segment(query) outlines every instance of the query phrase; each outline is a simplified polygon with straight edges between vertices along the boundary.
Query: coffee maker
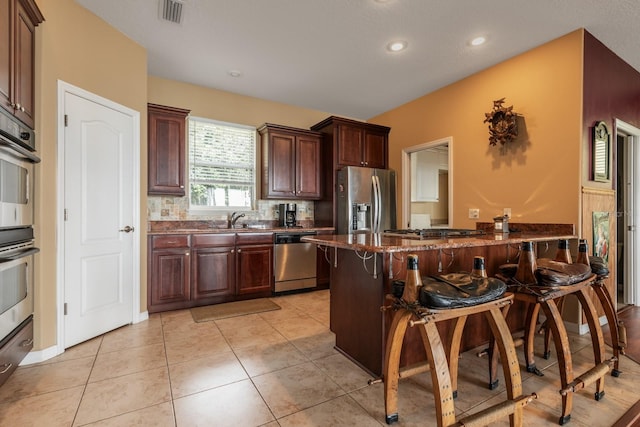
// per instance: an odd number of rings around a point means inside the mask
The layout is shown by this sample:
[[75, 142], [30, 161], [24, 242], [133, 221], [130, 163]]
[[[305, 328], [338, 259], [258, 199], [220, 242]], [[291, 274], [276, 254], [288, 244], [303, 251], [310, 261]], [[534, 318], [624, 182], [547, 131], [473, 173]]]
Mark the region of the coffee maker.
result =
[[287, 203], [285, 204], [279, 204], [279, 226], [286, 227], [296, 227], [296, 221], [297, 207], [295, 203]]

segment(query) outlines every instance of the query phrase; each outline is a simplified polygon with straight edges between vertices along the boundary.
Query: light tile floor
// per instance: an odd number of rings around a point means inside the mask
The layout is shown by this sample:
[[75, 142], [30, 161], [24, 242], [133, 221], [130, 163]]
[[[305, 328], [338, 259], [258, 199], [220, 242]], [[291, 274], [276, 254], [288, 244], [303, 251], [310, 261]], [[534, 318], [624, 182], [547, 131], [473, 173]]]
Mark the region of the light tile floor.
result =
[[[274, 298], [281, 310], [203, 323], [194, 323], [188, 310], [151, 315], [148, 321], [124, 327], [69, 349], [63, 354], [40, 364], [20, 367], [0, 390], [0, 426], [269, 426], [384, 426], [383, 384], [367, 385], [370, 376], [334, 349], [334, 336], [329, 330], [329, 291], [321, 291]], [[623, 356], [620, 377], [606, 376], [604, 400], [594, 401], [594, 385], [575, 394], [570, 426], [609, 426], [640, 398], [640, 366]], [[522, 372], [524, 393], [536, 392], [540, 398], [525, 408], [525, 426], [557, 425], [561, 404], [556, 357], [552, 355], [549, 360], [538, 359], [538, 366], [546, 374], [543, 378]], [[459, 389], [456, 408], [458, 414], [473, 413], [505, 398], [504, 386], [492, 391], [487, 388], [487, 360], [476, 357], [477, 349], [461, 354]], [[398, 426], [435, 426], [431, 380], [427, 373], [400, 381]], [[571, 345], [575, 373], [585, 372], [592, 358], [589, 336], [571, 336]], [[507, 419], [495, 425], [509, 425]]]

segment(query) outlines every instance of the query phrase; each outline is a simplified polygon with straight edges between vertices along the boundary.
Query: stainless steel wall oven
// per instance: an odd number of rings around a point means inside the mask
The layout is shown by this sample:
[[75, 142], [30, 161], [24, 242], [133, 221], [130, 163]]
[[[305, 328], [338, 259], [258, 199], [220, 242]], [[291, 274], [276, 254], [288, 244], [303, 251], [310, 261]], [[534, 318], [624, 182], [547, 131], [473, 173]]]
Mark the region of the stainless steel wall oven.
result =
[[8, 378], [33, 345], [33, 326], [31, 321], [34, 309], [34, 255], [40, 250], [35, 246], [33, 224], [33, 176], [34, 164], [41, 160], [34, 154], [35, 148], [34, 132], [0, 107], [0, 385]]
[[33, 312], [33, 255], [39, 251], [34, 244], [32, 227], [0, 230], [0, 338], [7, 336], [23, 322], [29, 318]]

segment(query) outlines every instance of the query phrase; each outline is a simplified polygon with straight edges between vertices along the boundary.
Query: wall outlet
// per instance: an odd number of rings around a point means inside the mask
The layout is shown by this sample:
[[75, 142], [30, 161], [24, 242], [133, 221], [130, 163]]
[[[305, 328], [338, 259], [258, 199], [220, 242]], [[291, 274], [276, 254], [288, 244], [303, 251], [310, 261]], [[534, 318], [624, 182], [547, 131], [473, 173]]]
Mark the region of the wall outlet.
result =
[[479, 209], [478, 209], [473, 208], [469, 209], [469, 218], [472, 219], [479, 219]]
[[504, 208], [503, 211], [503, 215], [509, 217], [507, 218], [511, 219], [511, 208]]

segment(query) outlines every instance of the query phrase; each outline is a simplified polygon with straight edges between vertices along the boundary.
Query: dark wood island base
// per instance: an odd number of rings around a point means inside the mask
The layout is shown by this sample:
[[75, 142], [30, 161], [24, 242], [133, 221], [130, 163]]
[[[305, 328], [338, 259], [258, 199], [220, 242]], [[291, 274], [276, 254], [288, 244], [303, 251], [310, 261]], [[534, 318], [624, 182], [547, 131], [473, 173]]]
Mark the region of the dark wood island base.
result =
[[[419, 258], [421, 276], [471, 270], [475, 256], [484, 256], [488, 276], [495, 275], [500, 265], [517, 260], [520, 244], [524, 241], [532, 241], [541, 244], [542, 250], [547, 249], [555, 250], [558, 239], [576, 239], [572, 226], [568, 225], [549, 233], [541, 234], [535, 233], [487, 234], [483, 236], [417, 240], [387, 237], [381, 234], [331, 235], [306, 237], [302, 240], [314, 243], [324, 250], [331, 265], [330, 329], [336, 334], [336, 349], [376, 377], [380, 377], [383, 371], [385, 346], [392, 316], [381, 310], [385, 303], [385, 295], [390, 294], [394, 280], [403, 280], [406, 275], [406, 254], [416, 254]], [[484, 316], [476, 314], [469, 316], [460, 344], [460, 352], [488, 343], [491, 333], [490, 327]], [[409, 328], [404, 340], [399, 367], [425, 362], [426, 357], [419, 331], [415, 328]], [[526, 311], [522, 302], [516, 301], [510, 311], [506, 321], [511, 331], [522, 330], [525, 324]], [[437, 324], [441, 336], [448, 336], [452, 321], [444, 321]]]

